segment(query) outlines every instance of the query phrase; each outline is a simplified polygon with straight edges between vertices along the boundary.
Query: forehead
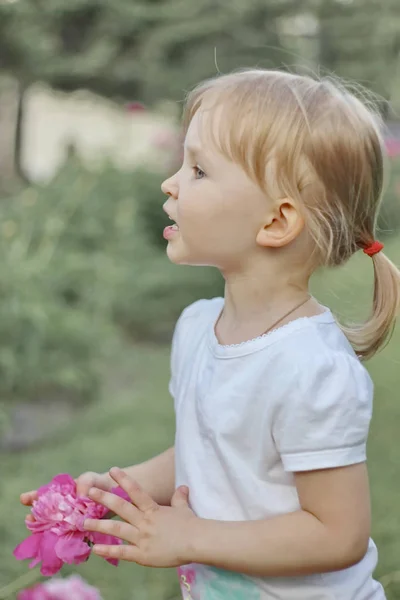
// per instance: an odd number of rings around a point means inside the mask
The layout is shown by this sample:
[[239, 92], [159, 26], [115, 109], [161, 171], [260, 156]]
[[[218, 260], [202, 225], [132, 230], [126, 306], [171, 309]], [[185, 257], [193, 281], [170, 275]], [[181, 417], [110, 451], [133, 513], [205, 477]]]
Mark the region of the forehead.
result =
[[185, 140], [185, 147], [193, 151], [193, 153], [197, 153], [205, 148], [209, 151], [213, 151], [219, 154], [224, 154], [221, 150], [221, 135], [223, 127], [222, 118], [222, 111], [221, 107], [212, 106], [208, 103], [198, 109], [191, 120], [186, 133]]
[[200, 108], [194, 115], [190, 122], [188, 129], [186, 133], [185, 142], [188, 146], [195, 147], [200, 147], [204, 142], [204, 119], [205, 115], [204, 111]]

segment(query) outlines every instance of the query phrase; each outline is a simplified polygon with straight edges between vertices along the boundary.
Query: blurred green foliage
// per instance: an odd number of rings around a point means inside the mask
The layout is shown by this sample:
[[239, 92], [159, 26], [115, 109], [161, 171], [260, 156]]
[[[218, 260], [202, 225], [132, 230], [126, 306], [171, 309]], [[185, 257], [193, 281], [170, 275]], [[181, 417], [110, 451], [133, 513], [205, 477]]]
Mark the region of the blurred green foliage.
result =
[[43, 188], [29, 187], [14, 196], [3, 199], [0, 208], [0, 371], [0, 397], [6, 401], [15, 398], [34, 398], [58, 391], [68, 391], [77, 399], [93, 397], [97, 389], [99, 361], [114, 351], [122, 334], [137, 339], [169, 340], [174, 323], [184, 306], [201, 296], [212, 296], [216, 290], [222, 291], [220, 277], [214, 270], [179, 267], [171, 264], [166, 257], [162, 229], [170, 221], [161, 208], [165, 199], [160, 189], [162, 174], [148, 172], [120, 173], [109, 167], [98, 173], [86, 172], [72, 159], [52, 183]]
[[137, 229], [142, 231], [146, 240], [150, 245], [160, 249], [165, 249], [166, 244], [162, 234], [164, 228], [171, 223], [162, 208], [162, 204], [166, 201], [166, 197], [163, 197], [160, 188], [164, 177], [157, 174], [151, 174], [147, 170], [142, 168], [135, 171], [134, 184], [135, 195], [138, 199], [136, 214], [137, 224]]
[[75, 398], [91, 398], [96, 391], [98, 358], [107, 348], [113, 337], [113, 331], [101, 313], [99, 300], [95, 292], [95, 274], [97, 266], [94, 261], [80, 259], [84, 253], [71, 239], [70, 224], [81, 198], [68, 184], [59, 180], [52, 186], [41, 191], [29, 188], [17, 196], [2, 200], [0, 215], [1, 236], [0, 287], [0, 390], [2, 401], [70, 390]]
[[400, 107], [400, 94], [398, 78], [400, 6], [397, 0], [271, 0], [237, 0], [230, 2], [211, 0], [114, 0], [110, 3], [99, 0], [43, 0], [32, 2], [18, 0], [0, 2], [0, 68], [17, 76], [23, 86], [38, 80], [47, 81], [55, 87], [69, 90], [86, 87], [105, 95], [127, 99], [134, 98], [151, 103], [164, 97], [181, 99], [184, 91], [199, 81], [216, 73], [253, 65], [268, 67], [292, 65], [318, 70], [322, 67], [342, 77], [354, 79], [365, 84]]

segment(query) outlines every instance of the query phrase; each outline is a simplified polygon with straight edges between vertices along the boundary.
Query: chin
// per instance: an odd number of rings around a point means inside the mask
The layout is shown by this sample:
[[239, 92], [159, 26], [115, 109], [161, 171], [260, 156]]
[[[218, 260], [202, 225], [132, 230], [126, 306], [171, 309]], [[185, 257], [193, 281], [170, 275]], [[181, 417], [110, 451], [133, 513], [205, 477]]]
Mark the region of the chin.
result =
[[212, 266], [207, 263], [197, 259], [197, 260], [188, 256], [181, 252], [178, 252], [172, 249], [168, 245], [167, 250], [167, 255], [170, 261], [174, 264], [184, 266]]
[[166, 249], [166, 253], [169, 260], [174, 264], [187, 264], [184, 259], [183, 253], [181, 252], [177, 249], [172, 246], [169, 242]]
[[211, 257], [191, 256], [184, 248], [181, 244], [176, 244], [176, 239], [173, 243], [169, 242], [166, 249], [166, 253], [168, 258], [173, 264], [185, 266], [209, 267], [220, 268], [209, 258]]

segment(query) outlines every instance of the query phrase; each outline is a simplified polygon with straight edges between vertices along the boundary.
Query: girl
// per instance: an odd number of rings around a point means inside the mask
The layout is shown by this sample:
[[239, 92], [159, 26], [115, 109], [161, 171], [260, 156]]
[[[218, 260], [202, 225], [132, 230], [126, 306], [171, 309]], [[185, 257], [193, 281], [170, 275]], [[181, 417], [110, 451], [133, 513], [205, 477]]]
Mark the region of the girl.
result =
[[[377, 563], [377, 550], [370, 536], [370, 513], [366, 458], [366, 444], [372, 409], [373, 385], [361, 361], [374, 355], [391, 335], [399, 303], [400, 273], [382, 252], [383, 245], [375, 240], [375, 225], [382, 192], [383, 154], [379, 120], [361, 101], [329, 80], [316, 81], [308, 77], [263, 70], [250, 70], [214, 78], [198, 86], [189, 96], [186, 104], [184, 158], [180, 171], [163, 183], [162, 190], [168, 197], [163, 209], [177, 223], [165, 229], [168, 257], [174, 263], [217, 267], [225, 278], [225, 297], [196, 302], [184, 310], [175, 329], [172, 350], [170, 391], [174, 399], [177, 425], [175, 447], [146, 463], [123, 471], [113, 468], [108, 475], [85, 474], [78, 482], [81, 488], [121, 517], [123, 522], [86, 520], [87, 529], [116, 535], [129, 543], [120, 547], [94, 546], [95, 553], [157, 567], [178, 566], [184, 600], [382, 600], [383, 588], [371, 577]], [[366, 323], [344, 327], [309, 294], [309, 278], [319, 266], [342, 266], [359, 249], [372, 258], [375, 278], [372, 314]], [[131, 504], [107, 492], [112, 482], [122, 486], [130, 494]], [[23, 494], [22, 501], [28, 504], [35, 495]]]

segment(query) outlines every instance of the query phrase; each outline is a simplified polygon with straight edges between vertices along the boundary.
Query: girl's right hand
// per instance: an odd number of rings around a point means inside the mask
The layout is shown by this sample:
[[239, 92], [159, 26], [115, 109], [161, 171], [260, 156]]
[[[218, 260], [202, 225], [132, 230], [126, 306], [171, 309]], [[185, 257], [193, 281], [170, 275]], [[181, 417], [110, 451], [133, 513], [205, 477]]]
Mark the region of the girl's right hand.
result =
[[[105, 491], [109, 491], [115, 484], [107, 473], [100, 474], [95, 472], [85, 472], [76, 479], [77, 487], [77, 496], [87, 496], [90, 488], [92, 487], [96, 487]], [[25, 492], [20, 495], [20, 502], [25, 506], [32, 506], [33, 501], [37, 500], [38, 494], [35, 489], [34, 491]]]

